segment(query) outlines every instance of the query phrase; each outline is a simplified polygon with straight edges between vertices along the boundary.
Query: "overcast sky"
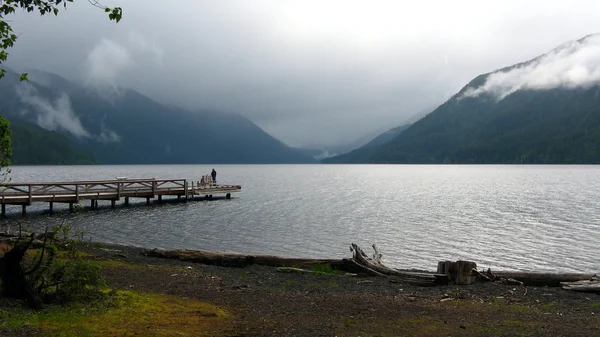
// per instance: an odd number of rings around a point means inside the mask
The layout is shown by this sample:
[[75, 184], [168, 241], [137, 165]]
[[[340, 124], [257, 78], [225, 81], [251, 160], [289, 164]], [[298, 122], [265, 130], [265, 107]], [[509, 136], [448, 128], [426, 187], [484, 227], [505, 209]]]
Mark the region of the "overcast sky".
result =
[[348, 142], [374, 132], [399, 125], [416, 113], [434, 108], [455, 93], [475, 76], [538, 56], [563, 43], [600, 31], [600, 1], [441, 1], [421, 1], [241, 0], [179, 0], [175, 1], [137, 0], [100, 0], [105, 5], [123, 7], [123, 20], [117, 24], [108, 20], [107, 15], [84, 0], [78, 0], [56, 17], [21, 14], [11, 17], [13, 28], [20, 35], [16, 45], [10, 52], [8, 65], [32, 67], [58, 73], [70, 79], [93, 85], [116, 85], [134, 88], [160, 101], [193, 109], [212, 108], [239, 113], [249, 118], [274, 136], [293, 146], [330, 145]]

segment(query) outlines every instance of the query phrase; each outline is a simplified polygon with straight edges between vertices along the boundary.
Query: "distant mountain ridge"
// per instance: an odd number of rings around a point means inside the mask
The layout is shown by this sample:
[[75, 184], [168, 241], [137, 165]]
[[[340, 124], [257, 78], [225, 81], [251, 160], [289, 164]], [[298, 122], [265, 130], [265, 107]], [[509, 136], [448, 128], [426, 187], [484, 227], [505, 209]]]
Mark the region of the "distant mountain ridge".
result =
[[34, 124], [21, 121], [11, 121], [11, 132], [12, 130], [11, 145], [13, 153], [11, 160], [11, 165], [87, 165], [96, 163], [96, 161], [91, 153], [75, 146], [69, 139], [56, 132], [46, 130]]
[[19, 83], [17, 78], [7, 77], [0, 81], [0, 89], [3, 94], [0, 106], [3, 115], [12, 120], [34, 123], [48, 130], [53, 130], [70, 140], [75, 148], [79, 148], [92, 154], [96, 161], [103, 164], [151, 164], [238, 163], [315, 163], [314, 158], [290, 147], [269, 135], [249, 120], [239, 115], [208, 110], [189, 111], [175, 107], [163, 105], [131, 89], [117, 89], [108, 87], [100, 94], [96, 90], [73, 83], [55, 74], [36, 71], [29, 74], [29, 83]]
[[326, 163], [516, 163], [536, 164], [541, 163], [600, 163], [600, 79], [593, 70], [600, 66], [600, 58], [594, 54], [600, 44], [600, 35], [591, 35], [584, 38], [564, 44], [548, 53], [527, 61], [476, 77], [451, 98], [432, 112], [413, 124], [390, 141], [371, 150], [325, 159]]

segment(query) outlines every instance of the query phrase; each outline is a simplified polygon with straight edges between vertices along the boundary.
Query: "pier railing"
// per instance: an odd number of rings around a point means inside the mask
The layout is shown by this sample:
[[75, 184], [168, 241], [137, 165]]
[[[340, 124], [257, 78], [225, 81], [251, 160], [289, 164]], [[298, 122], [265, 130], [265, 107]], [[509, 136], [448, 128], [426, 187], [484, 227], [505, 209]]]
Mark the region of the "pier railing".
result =
[[228, 199], [231, 193], [241, 191], [241, 185], [218, 185], [214, 184], [199, 186], [194, 186], [193, 180], [190, 187], [186, 179], [158, 179], [152, 178], [130, 179], [124, 177], [113, 180], [54, 182], [0, 183], [0, 202], [2, 206], [2, 214], [5, 215], [5, 204], [22, 205], [24, 214], [26, 205], [30, 205], [34, 202], [49, 202], [51, 211], [53, 202], [69, 203], [71, 209], [74, 203], [79, 203], [82, 199], [92, 200], [92, 209], [97, 205], [97, 200], [111, 200], [113, 208], [116, 200], [125, 197], [125, 203], [128, 204], [130, 198], [146, 198], [148, 204], [151, 199], [156, 197], [160, 200], [166, 195], [181, 197], [187, 199], [196, 195], [203, 195], [207, 198], [212, 198], [212, 194], [225, 194]]
[[[186, 179], [149, 179], [110, 180], [94, 181], [56, 182], [10, 183], [0, 184], [0, 203], [9, 203], [17, 198], [21, 204], [26, 197], [28, 205], [36, 199], [66, 199], [73, 199], [76, 203], [81, 198], [89, 198], [95, 196], [99, 198], [105, 196], [111, 198], [118, 198], [124, 195], [144, 193], [149, 193], [156, 194], [163, 191], [169, 192], [178, 190], [183, 192], [186, 186]], [[61, 201], [59, 200], [49, 200], [52, 201]]]

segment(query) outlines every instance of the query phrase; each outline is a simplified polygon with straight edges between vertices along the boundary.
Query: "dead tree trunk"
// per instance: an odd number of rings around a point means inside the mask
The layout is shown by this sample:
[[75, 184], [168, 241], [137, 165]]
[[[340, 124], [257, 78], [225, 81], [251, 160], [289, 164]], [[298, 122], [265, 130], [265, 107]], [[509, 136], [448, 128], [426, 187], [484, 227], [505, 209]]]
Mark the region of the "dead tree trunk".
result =
[[438, 261], [437, 274], [445, 274], [449, 276], [451, 282], [453, 282], [458, 285], [468, 285], [474, 283], [476, 280], [476, 276], [471, 274], [473, 269], [477, 270], [476, 269], [476, 263], [469, 261], [458, 261], [454, 262], [450, 261]]
[[352, 242], [350, 249], [353, 255], [353, 259], [357, 264], [381, 274], [388, 276], [393, 276], [414, 284], [423, 285], [447, 284], [448, 279], [446, 275], [421, 272], [403, 271], [384, 266], [381, 262], [381, 254], [375, 245], [372, 246], [375, 252], [372, 258], [368, 257], [362, 249]]
[[23, 268], [23, 259], [28, 248], [33, 240], [33, 234], [29, 241], [25, 243], [21, 241], [17, 242], [12, 248], [0, 258], [0, 278], [2, 281], [2, 296], [25, 299], [30, 306], [36, 310], [42, 308], [42, 301], [26, 277]]

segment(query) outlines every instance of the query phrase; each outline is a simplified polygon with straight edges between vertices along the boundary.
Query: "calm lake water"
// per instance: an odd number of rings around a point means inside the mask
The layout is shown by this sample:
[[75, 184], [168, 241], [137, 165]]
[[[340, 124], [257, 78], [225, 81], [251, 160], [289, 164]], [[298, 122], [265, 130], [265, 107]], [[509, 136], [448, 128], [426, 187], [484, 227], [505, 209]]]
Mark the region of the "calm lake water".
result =
[[[600, 166], [433, 166], [411, 165], [217, 165], [218, 182], [241, 184], [243, 191], [230, 200], [202, 201], [145, 206], [145, 199], [139, 199], [139, 205], [109, 209], [109, 202], [100, 202], [102, 209], [95, 211], [89, 210], [70, 215], [68, 220], [96, 241], [149, 247], [202, 249], [288, 256], [338, 258], [350, 256], [349, 246], [353, 241], [370, 253], [370, 245], [376, 243], [383, 253], [384, 263], [396, 267], [435, 270], [438, 260], [473, 260], [481, 267], [501, 269], [590, 272], [600, 271], [598, 248], [600, 241]], [[214, 167], [204, 165], [145, 165], [141, 166], [64, 166], [12, 167], [12, 182], [94, 180], [126, 176], [130, 178], [185, 178], [197, 180]], [[58, 223], [65, 215], [32, 214], [36, 210], [47, 209], [47, 204], [29, 207], [26, 222], [32, 227]], [[2, 224], [7, 226], [20, 219], [20, 207], [7, 207], [11, 214]], [[55, 209], [67, 209], [66, 205], [55, 205]]]

